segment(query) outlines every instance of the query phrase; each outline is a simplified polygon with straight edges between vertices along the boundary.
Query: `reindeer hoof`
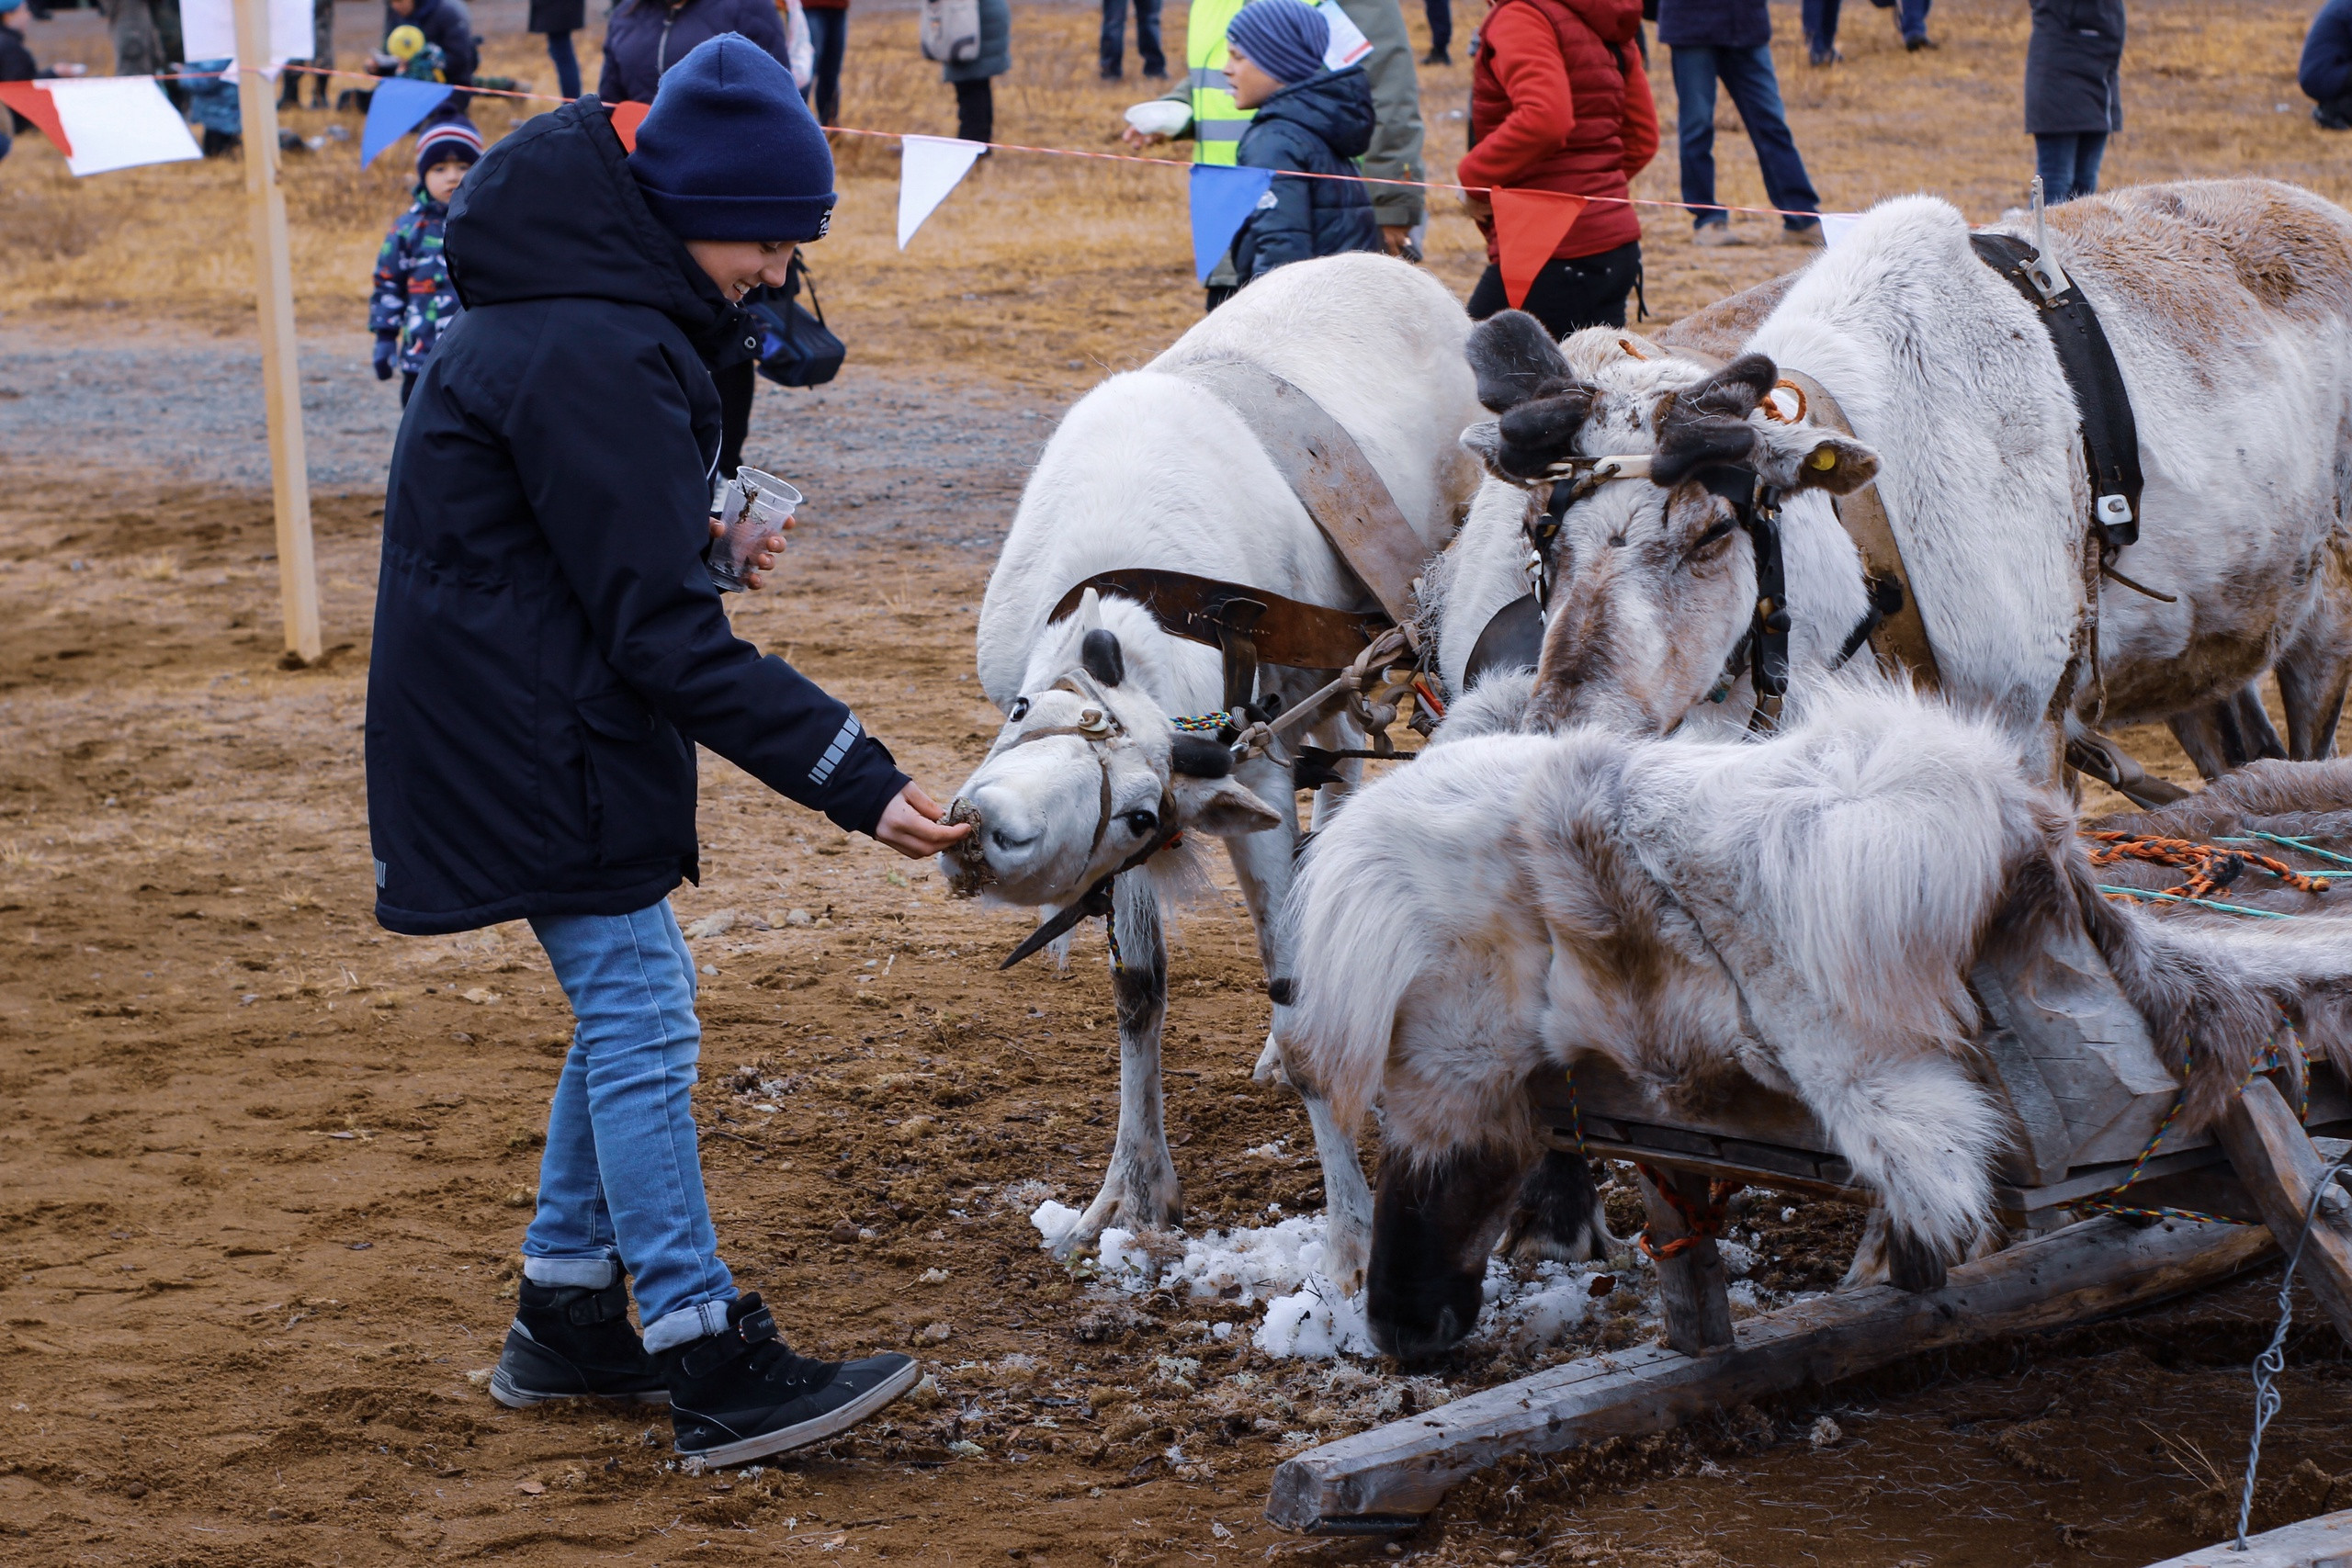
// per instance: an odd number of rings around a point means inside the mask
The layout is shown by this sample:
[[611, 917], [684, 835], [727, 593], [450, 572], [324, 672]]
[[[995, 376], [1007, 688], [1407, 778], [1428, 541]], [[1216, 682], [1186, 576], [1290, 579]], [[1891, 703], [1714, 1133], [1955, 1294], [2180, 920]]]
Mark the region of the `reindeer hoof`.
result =
[[1291, 1087], [1291, 1081], [1284, 1068], [1281, 1046], [1275, 1036], [1270, 1032], [1252, 1071], [1253, 1080], [1261, 1084]]
[[1112, 1171], [1082, 1215], [1047, 1248], [1057, 1260], [1065, 1259], [1080, 1247], [1095, 1244], [1104, 1230], [1115, 1226], [1132, 1233], [1174, 1226], [1182, 1217], [1181, 1190], [1171, 1168], [1145, 1180], [1121, 1169], [1115, 1156]]

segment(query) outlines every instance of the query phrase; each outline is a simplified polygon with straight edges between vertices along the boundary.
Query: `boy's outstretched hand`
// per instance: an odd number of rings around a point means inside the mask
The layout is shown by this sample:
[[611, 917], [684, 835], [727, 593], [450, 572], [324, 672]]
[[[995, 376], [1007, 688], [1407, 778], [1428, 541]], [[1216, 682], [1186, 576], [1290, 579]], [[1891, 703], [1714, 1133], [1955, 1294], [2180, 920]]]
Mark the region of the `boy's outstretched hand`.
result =
[[940, 822], [944, 810], [917, 784], [910, 783], [888, 805], [875, 830], [874, 838], [910, 859], [921, 859], [942, 852], [971, 832], [972, 823], [961, 823], [951, 826]]

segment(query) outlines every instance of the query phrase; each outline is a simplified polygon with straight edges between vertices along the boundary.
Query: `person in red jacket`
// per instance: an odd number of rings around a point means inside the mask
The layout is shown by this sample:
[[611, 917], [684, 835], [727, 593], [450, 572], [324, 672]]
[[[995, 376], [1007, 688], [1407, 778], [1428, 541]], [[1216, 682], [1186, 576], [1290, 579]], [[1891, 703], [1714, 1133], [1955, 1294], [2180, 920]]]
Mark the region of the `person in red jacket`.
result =
[[[1641, 225], [1627, 199], [1630, 179], [1648, 164], [1660, 144], [1657, 111], [1636, 39], [1642, 17], [1641, 0], [1496, 0], [1479, 33], [1474, 62], [1469, 151], [1458, 164], [1457, 180], [1465, 186], [1555, 191], [1599, 198], [1586, 208], [1535, 279], [1521, 306], [1557, 337], [1593, 325], [1623, 326], [1626, 298], [1639, 279]], [[1490, 200], [1475, 193], [1467, 202], [1487, 240], [1489, 264], [1470, 297], [1468, 312], [1481, 321], [1507, 307]]]

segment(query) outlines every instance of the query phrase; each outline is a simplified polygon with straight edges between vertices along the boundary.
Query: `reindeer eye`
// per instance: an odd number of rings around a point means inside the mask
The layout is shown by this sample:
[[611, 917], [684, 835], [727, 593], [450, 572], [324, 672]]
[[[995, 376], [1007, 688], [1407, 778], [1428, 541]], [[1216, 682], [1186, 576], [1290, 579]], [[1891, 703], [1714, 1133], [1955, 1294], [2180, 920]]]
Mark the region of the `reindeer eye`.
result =
[[1011, 722], [1019, 722], [1025, 718], [1030, 710], [1031, 705], [1026, 697], [1016, 698], [1007, 716]]
[[1125, 814], [1123, 819], [1131, 831], [1137, 837], [1147, 837], [1155, 830], [1158, 825], [1158, 818], [1152, 810], [1137, 809]]
[[1736, 525], [1736, 520], [1729, 517], [1721, 517], [1714, 521], [1684, 552], [1687, 560], [1730, 534]]

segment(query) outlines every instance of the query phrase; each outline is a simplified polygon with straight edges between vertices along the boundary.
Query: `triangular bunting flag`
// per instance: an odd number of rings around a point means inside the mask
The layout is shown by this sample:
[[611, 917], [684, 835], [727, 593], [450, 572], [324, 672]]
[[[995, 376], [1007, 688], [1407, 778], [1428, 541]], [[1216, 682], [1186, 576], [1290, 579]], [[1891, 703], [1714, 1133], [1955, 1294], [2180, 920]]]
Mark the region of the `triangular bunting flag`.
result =
[[985, 142], [910, 134], [901, 139], [901, 175], [897, 223], [897, 247], [903, 252], [910, 239], [944, 197], [963, 179], [985, 147]]
[[1820, 217], [1824, 243], [1826, 248], [1835, 248], [1843, 241], [1861, 218], [1861, 214], [1823, 212]]
[[360, 156], [363, 168], [371, 164], [382, 152], [404, 136], [453, 93], [448, 85], [391, 77], [379, 84], [372, 92], [361, 140]]
[[41, 89], [51, 98], [67, 148], [67, 166], [76, 177], [162, 162], [199, 160], [202, 154], [187, 124], [152, 76], [66, 78], [41, 83]]
[[1490, 192], [1500, 275], [1508, 300], [1514, 310], [1521, 306], [1533, 282], [1589, 203], [1586, 197], [1556, 192], [1497, 188]]
[[1230, 245], [1236, 233], [1269, 191], [1273, 171], [1262, 168], [1195, 164], [1190, 171], [1190, 209], [1197, 277], [1204, 285]]
[[[190, 60], [231, 59], [237, 53], [233, 0], [181, 0], [180, 17], [184, 56]], [[309, 60], [316, 53], [312, 6], [309, 0], [268, 0], [269, 71], [289, 60]]]
[[626, 100], [611, 106], [612, 125], [626, 151], [634, 152], [638, 130], [650, 112], [650, 105], [634, 101]]
[[43, 86], [29, 81], [0, 82], [0, 103], [32, 122], [62, 154], [70, 156], [73, 151], [69, 138], [63, 130], [55, 101]]

